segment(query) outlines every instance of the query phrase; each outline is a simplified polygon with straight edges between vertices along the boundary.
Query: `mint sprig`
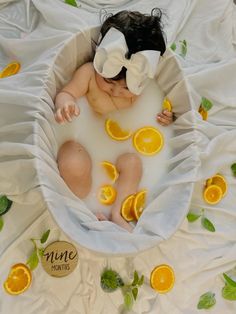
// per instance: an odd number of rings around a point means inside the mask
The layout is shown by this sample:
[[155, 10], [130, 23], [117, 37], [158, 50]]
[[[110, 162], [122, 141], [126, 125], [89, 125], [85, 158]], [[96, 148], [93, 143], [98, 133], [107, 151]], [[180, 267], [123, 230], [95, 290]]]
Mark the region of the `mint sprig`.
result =
[[207, 292], [200, 296], [199, 303], [198, 301], [197, 308], [200, 309], [209, 309], [215, 305], [216, 303], [215, 294], [211, 292]]
[[0, 215], [0, 231], [3, 229], [4, 223], [3, 219]]
[[231, 301], [235, 301], [236, 299], [236, 281], [235, 281], [229, 277], [226, 273], [223, 273], [223, 276], [225, 280], [225, 285], [222, 289], [222, 296], [223, 298]]
[[185, 58], [187, 53], [188, 47], [187, 42], [184, 38], [184, 40], [180, 40], [178, 44], [177, 44], [174, 42], [170, 45], [170, 49], [175, 52], [177, 49], [178, 47], [179, 55], [183, 58]]
[[194, 212], [189, 212], [187, 215], [187, 219], [189, 223], [192, 223], [199, 219], [201, 216], [201, 223], [202, 227], [211, 232], [215, 232], [215, 227], [213, 223], [206, 217], [204, 213], [206, 211], [203, 209], [201, 209], [201, 213], [200, 214], [192, 213]]
[[213, 103], [208, 99], [206, 97], [202, 97], [201, 99], [201, 103], [200, 106], [205, 110], [203, 111], [208, 111], [213, 107]]
[[75, 7], [78, 7], [77, 2], [74, 0], [65, 0], [65, 3]]
[[5, 214], [9, 211], [10, 207], [11, 209], [12, 201], [8, 199], [6, 195], [2, 195], [1, 197], [0, 195], [0, 216]]
[[231, 165], [231, 169], [234, 177], [235, 176], [236, 178], [236, 163], [234, 163]]

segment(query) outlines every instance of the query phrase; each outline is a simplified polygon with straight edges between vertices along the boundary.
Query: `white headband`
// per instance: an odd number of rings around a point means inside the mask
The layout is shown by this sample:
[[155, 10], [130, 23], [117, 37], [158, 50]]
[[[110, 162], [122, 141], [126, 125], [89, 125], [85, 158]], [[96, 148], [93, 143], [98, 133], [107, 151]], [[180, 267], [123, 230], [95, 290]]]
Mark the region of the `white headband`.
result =
[[153, 78], [155, 76], [160, 55], [160, 51], [152, 50], [145, 50], [132, 54], [130, 59], [127, 59], [126, 56], [128, 49], [125, 38], [122, 32], [112, 27], [106, 34], [97, 48], [96, 51], [93, 63], [95, 69], [97, 73], [106, 78], [112, 78], [119, 74], [123, 66], [127, 69], [126, 76], [126, 83], [129, 91], [139, 96], [147, 84], [149, 79]]

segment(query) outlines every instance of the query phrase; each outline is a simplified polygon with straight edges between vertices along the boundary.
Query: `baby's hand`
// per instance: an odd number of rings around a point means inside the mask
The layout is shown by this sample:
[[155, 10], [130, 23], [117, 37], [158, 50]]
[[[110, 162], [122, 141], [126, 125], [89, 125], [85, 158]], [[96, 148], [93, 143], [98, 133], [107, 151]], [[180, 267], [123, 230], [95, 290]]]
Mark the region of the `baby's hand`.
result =
[[157, 114], [156, 118], [157, 122], [159, 122], [161, 125], [166, 126], [172, 123], [174, 119], [174, 117], [173, 112], [171, 112], [167, 110], [163, 110], [161, 113]]
[[80, 113], [80, 111], [75, 102], [71, 101], [67, 101], [63, 106], [56, 109], [54, 116], [55, 116], [55, 120], [59, 123], [67, 122], [71, 122], [73, 116], [78, 116]]

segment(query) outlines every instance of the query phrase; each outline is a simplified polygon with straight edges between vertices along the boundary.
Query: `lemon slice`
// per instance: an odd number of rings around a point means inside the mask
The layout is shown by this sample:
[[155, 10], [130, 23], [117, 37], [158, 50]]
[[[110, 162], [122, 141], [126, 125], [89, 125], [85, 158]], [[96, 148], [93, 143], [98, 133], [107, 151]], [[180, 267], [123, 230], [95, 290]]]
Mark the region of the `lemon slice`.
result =
[[133, 136], [133, 144], [136, 150], [140, 153], [144, 155], [153, 155], [157, 153], [162, 149], [164, 142], [163, 136], [162, 135], [159, 130], [153, 127], [149, 126], [138, 129]]
[[18, 62], [11, 62], [13, 63], [9, 63], [0, 73], [0, 78], [4, 78], [9, 76], [14, 75], [18, 73], [20, 69], [20, 63]]
[[202, 117], [203, 120], [207, 120], [208, 118], [208, 112], [204, 110], [205, 109], [201, 106], [200, 106], [198, 111]]
[[120, 141], [126, 140], [131, 137], [132, 133], [131, 131], [127, 130], [123, 130], [116, 121], [110, 120], [112, 119], [107, 119], [105, 123], [105, 129], [107, 133], [111, 138], [115, 140]]
[[219, 174], [217, 174], [212, 177], [206, 180], [206, 185], [207, 187], [211, 185], [216, 185], [220, 187], [222, 191], [222, 197], [224, 197], [227, 192], [228, 186], [227, 182], [226, 181], [225, 177]]
[[170, 101], [166, 98], [165, 98], [162, 105], [162, 109], [165, 110], [169, 111], [170, 113], [172, 110], [172, 106]]
[[143, 189], [145, 190], [142, 190], [135, 195], [135, 197], [133, 205], [133, 212], [136, 219], [137, 220], [139, 219], [146, 205], [146, 198], [147, 190]]
[[133, 203], [135, 196], [134, 194], [131, 194], [124, 200], [121, 206], [121, 215], [125, 220], [129, 222], [134, 220], [133, 211]]
[[105, 205], [109, 205], [113, 204], [116, 198], [117, 193], [114, 187], [110, 185], [104, 185], [99, 189], [98, 196], [98, 200], [99, 200], [101, 204]]
[[113, 183], [116, 181], [119, 176], [119, 174], [117, 170], [115, 165], [108, 161], [105, 161], [101, 162], [101, 164], [109, 178], [111, 179]]
[[210, 185], [204, 189], [203, 196], [205, 201], [209, 204], [217, 204], [222, 198], [222, 194], [223, 196], [222, 190], [219, 186], [215, 185]]
[[168, 292], [173, 288], [175, 281], [175, 277], [173, 269], [168, 265], [164, 264], [156, 267], [152, 270], [150, 277], [150, 286], [158, 292], [163, 294]]
[[6, 292], [12, 295], [17, 295], [22, 293], [29, 288], [30, 285], [32, 280], [32, 277], [30, 269], [24, 264], [21, 263], [13, 265], [8, 276], [8, 277], [4, 283], [4, 288]]

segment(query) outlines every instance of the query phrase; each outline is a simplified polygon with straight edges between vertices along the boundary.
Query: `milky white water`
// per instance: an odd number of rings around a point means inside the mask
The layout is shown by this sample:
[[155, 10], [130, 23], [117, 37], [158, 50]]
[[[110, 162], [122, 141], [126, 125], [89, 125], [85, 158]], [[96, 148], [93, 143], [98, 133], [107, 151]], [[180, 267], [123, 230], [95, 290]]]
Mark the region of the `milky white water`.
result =
[[[110, 180], [105, 173], [99, 162], [106, 160], [114, 163], [119, 155], [128, 152], [136, 152], [141, 157], [143, 165], [143, 175], [138, 189], [146, 188], [148, 192], [147, 197], [147, 201], [151, 198], [160, 182], [167, 172], [168, 164], [168, 160], [171, 156], [171, 151], [167, 141], [172, 135], [172, 125], [164, 127], [156, 122], [156, 114], [161, 111], [162, 102], [164, 97], [162, 92], [154, 80], [148, 86], [132, 108], [125, 109], [118, 112], [114, 112], [102, 117], [94, 113], [89, 105], [85, 97], [80, 98], [77, 103], [81, 111], [80, 116], [73, 119], [72, 123], [67, 123], [63, 125], [55, 124], [55, 131], [59, 145], [69, 139], [73, 139], [85, 146], [91, 157], [93, 165], [92, 173], [93, 179], [92, 189], [88, 196], [84, 201], [92, 212], [100, 211], [107, 213], [110, 207], [100, 204], [97, 198], [97, 193], [100, 186], [104, 184], [111, 184]], [[133, 146], [132, 141], [132, 137], [125, 141], [116, 141], [110, 138], [107, 134], [104, 127], [107, 117], [117, 121], [122, 128], [134, 131], [145, 126], [153, 126], [160, 130], [164, 138], [164, 146], [155, 156], [145, 156], [138, 153]]]

